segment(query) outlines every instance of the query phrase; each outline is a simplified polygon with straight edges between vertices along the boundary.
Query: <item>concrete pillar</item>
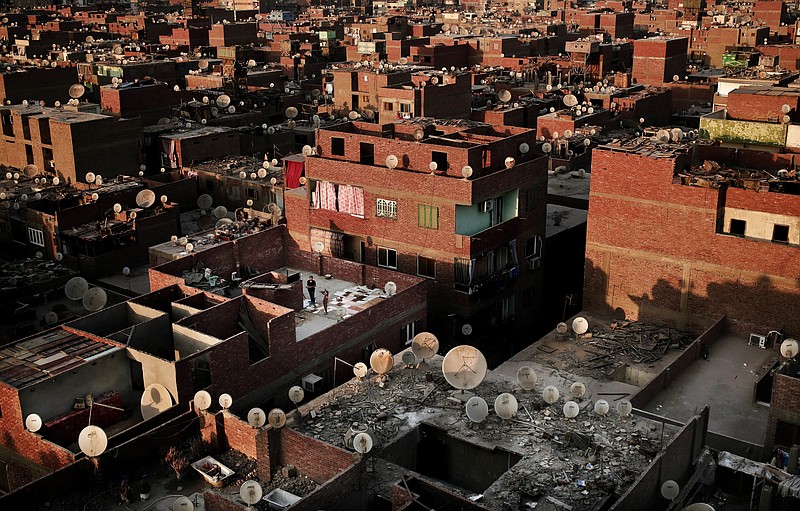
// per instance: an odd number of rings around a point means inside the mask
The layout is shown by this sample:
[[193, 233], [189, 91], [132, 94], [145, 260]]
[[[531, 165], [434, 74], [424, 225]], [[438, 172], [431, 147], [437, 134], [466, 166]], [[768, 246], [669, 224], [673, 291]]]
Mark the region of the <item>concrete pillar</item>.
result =
[[771, 511], [772, 495], [772, 487], [766, 484], [762, 488], [758, 507], [759, 511]]

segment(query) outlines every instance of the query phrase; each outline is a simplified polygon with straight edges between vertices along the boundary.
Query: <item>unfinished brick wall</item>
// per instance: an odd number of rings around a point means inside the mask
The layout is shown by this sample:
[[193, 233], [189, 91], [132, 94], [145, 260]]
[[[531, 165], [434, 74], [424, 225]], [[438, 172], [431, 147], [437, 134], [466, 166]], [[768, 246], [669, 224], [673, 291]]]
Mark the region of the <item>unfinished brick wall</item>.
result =
[[319, 484], [329, 481], [345, 470], [355, 465], [354, 453], [349, 452], [314, 439], [289, 428], [280, 429], [279, 465], [293, 464], [299, 472], [307, 476]]
[[[770, 451], [776, 446], [776, 429], [778, 420], [800, 426], [800, 379], [781, 374], [775, 374], [773, 382], [773, 386], [770, 405], [770, 413], [768, 421], [765, 443], [765, 453]], [[783, 447], [791, 447], [789, 446], [783, 445]]]

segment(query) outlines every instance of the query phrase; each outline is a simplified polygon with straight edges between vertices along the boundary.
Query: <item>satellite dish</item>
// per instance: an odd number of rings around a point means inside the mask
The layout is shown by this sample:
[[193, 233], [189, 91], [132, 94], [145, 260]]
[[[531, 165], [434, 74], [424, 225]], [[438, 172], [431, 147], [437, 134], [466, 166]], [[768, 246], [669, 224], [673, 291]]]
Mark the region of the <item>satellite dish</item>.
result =
[[199, 69], [204, 70], [208, 69], [209, 65], [209, 63], [207, 60], [203, 59], [198, 62], [198, 65]]
[[261, 501], [263, 494], [262, 486], [257, 482], [253, 480], [247, 480], [241, 485], [239, 494], [244, 502], [251, 506]]
[[212, 213], [215, 218], [219, 219], [226, 218], [228, 212], [226, 207], [224, 206], [217, 206], [213, 211]]
[[467, 402], [465, 406], [467, 416], [472, 423], [480, 423], [487, 418], [489, 411], [488, 405], [484, 399], [478, 396], [472, 396]]
[[386, 164], [387, 168], [392, 169], [396, 168], [398, 164], [398, 160], [397, 156], [391, 154], [386, 157]]
[[673, 500], [679, 495], [680, 491], [680, 487], [676, 481], [672, 480], [667, 480], [662, 484], [661, 489], [661, 494], [665, 499], [669, 500]]
[[509, 393], [502, 393], [495, 398], [494, 409], [496, 414], [503, 419], [507, 420], [512, 418], [518, 412], [518, 403], [515, 397]]
[[617, 403], [616, 408], [618, 414], [623, 417], [626, 417], [631, 415], [633, 408], [632, 404], [628, 399], [623, 399]]
[[391, 281], [390, 281], [385, 284], [384, 289], [384, 290], [387, 295], [392, 296], [396, 293], [397, 289], [397, 287], [395, 283]]
[[180, 497], [175, 500], [172, 507], [172, 511], [193, 511], [195, 507], [193, 502], [189, 498], [184, 496], [185, 497]]
[[108, 441], [105, 433], [100, 427], [94, 426], [86, 426], [80, 433], [78, 439], [78, 445], [83, 453], [90, 457], [94, 457], [98, 456], [104, 452], [107, 446]]
[[471, 324], [467, 323], [463, 324], [461, 330], [462, 335], [467, 336], [471, 335], [473, 331]]
[[422, 140], [423, 139], [425, 135], [423, 130], [418, 128], [419, 129], [414, 130], [413, 135], [414, 139], [418, 141]]
[[781, 112], [784, 114], [788, 114], [791, 110], [791, 109], [790, 105], [786, 104], [783, 104], [781, 108]]
[[186, 237], [182, 237], [178, 239], [178, 244], [181, 246], [185, 247], [188, 243], [188, 238]]
[[255, 407], [251, 409], [248, 413], [247, 418], [248, 424], [255, 428], [259, 428], [263, 426], [266, 422], [266, 415], [264, 411], [260, 408]]
[[44, 318], [47, 325], [52, 325], [58, 322], [59, 318], [57, 313], [53, 311], [50, 311], [46, 313]]
[[415, 364], [416, 362], [416, 356], [412, 353], [414, 352], [406, 351], [402, 353], [402, 362], [407, 366], [411, 366]]
[[227, 112], [231, 114], [232, 114], [236, 112], [236, 108], [234, 105], [230, 105], [229, 107], [228, 105]]
[[512, 157], [507, 157], [504, 162], [506, 168], [509, 169], [513, 168], [516, 162], [514, 158]]
[[147, 420], [171, 408], [173, 404], [172, 398], [168, 390], [162, 384], [154, 383], [149, 385], [145, 388], [140, 401], [140, 408], [143, 420]]
[[68, 93], [71, 99], [78, 99], [84, 95], [85, 91], [85, 87], [81, 84], [77, 84], [70, 85]]
[[221, 394], [219, 397], [219, 406], [221, 406], [223, 410], [228, 410], [226, 409], [230, 408], [233, 403], [233, 399], [230, 394]]
[[670, 141], [671, 139], [671, 132], [665, 129], [662, 129], [657, 131], [656, 137], [659, 142], [665, 143]]
[[438, 165], [437, 162], [433, 161], [432, 160], [429, 164], [429, 168], [431, 171], [435, 171], [438, 169]]
[[185, 247], [185, 249], [187, 253], [191, 253], [193, 251], [194, 247], [195, 246], [191, 243], [187, 243]]
[[359, 380], [363, 378], [367, 375], [368, 371], [367, 365], [362, 362], [358, 362], [353, 367], [353, 373]]
[[580, 410], [580, 406], [574, 401], [567, 401], [563, 407], [563, 412], [565, 416], [569, 419], [574, 419], [579, 414]]
[[361, 454], [365, 454], [371, 451], [373, 445], [373, 441], [371, 437], [368, 433], [362, 432], [357, 434], [353, 438], [353, 447], [355, 451]]
[[104, 289], [97, 287], [95, 287], [88, 290], [84, 295], [82, 299], [83, 307], [92, 312], [102, 309], [107, 304], [107, 295]]
[[671, 138], [672, 142], [677, 142], [683, 139], [684, 135], [684, 133], [682, 129], [678, 128], [674, 128], [670, 130]]
[[293, 404], [298, 405], [304, 398], [304, 391], [302, 387], [298, 386], [292, 386], [288, 392], [288, 396], [290, 400]]
[[299, 113], [298, 109], [293, 106], [289, 106], [291, 107], [286, 108], [284, 114], [285, 112], [285, 115], [288, 119], [292, 119], [296, 118]]
[[402, 57], [398, 60], [398, 64], [401, 65], [405, 65], [409, 62], [408, 61], [406, 57]]
[[197, 204], [198, 208], [202, 209], [206, 209], [210, 208], [213, 202], [213, 198], [207, 194], [201, 194], [197, 200]]
[[529, 152], [530, 148], [529, 144], [528, 144], [524, 142], [520, 144], [518, 149], [521, 154], [526, 154]]
[[498, 99], [502, 102], [506, 103], [510, 101], [512, 99], [512, 95], [510, 91], [503, 89], [505, 90], [501, 90], [498, 94]]
[[33, 164], [29, 164], [24, 167], [23, 168], [23, 173], [26, 177], [31, 178], [36, 177], [39, 173], [39, 167]]
[[269, 413], [267, 419], [270, 425], [275, 429], [280, 429], [285, 425], [286, 421], [286, 417], [285, 413], [282, 409], [278, 408], [273, 408]]
[[559, 322], [556, 327], [556, 331], [560, 334], [566, 334], [568, 330], [568, 325], [564, 322]]
[[150, 207], [155, 203], [156, 197], [155, 193], [152, 190], [146, 189], [137, 193], [136, 198], [136, 203], [138, 207], [142, 208], [146, 208]]
[[313, 152], [313, 150], [311, 146], [309, 145], [304, 145], [301, 151], [304, 156], [308, 156], [312, 154]]
[[65, 286], [65, 295], [71, 300], [75, 301], [83, 299], [89, 288], [88, 282], [82, 277], [74, 277], [69, 280]]
[[552, 149], [552, 145], [548, 142], [546, 142], [542, 144], [541, 148], [544, 153], [550, 153]]
[[442, 362], [442, 370], [446, 381], [452, 386], [463, 391], [474, 388], [482, 382], [486, 375], [487, 371], [487, 363], [485, 357], [477, 348], [467, 345], [460, 345], [450, 350], [445, 356]]
[[262, 179], [266, 177], [267, 175], [267, 170], [264, 168], [259, 168], [256, 174], [257, 174], [257, 177]]
[[563, 101], [564, 105], [570, 108], [574, 107], [575, 106], [579, 104], [578, 100], [575, 96], [571, 94], [568, 94], [563, 97]]
[[115, 203], [112, 208], [114, 212], [118, 214], [121, 213], [122, 209], [122, 205], [118, 203]]
[[715, 511], [714, 507], [706, 503], [694, 503], [684, 508], [683, 507], [683, 511]]
[[439, 348], [439, 342], [437, 337], [433, 334], [429, 332], [421, 332], [416, 334], [412, 340], [411, 347], [412, 353], [418, 358], [424, 360], [432, 358], [435, 356]]
[[534, 370], [529, 366], [521, 366], [517, 371], [516, 378], [517, 376], [517, 384], [524, 390], [531, 390], [536, 386], [537, 376]]
[[597, 414], [601, 416], [605, 416], [608, 412], [610, 408], [609, 404], [606, 400], [602, 400], [602, 399], [595, 402], [594, 409]]
[[42, 426], [42, 420], [39, 415], [34, 413], [27, 416], [25, 420], [25, 426], [27, 430], [34, 433], [39, 431]]
[[780, 347], [780, 351], [781, 355], [788, 359], [791, 359], [797, 356], [800, 346], [797, 340], [793, 339], [787, 339], [782, 342]]
[[585, 318], [581, 317], [577, 317], [572, 323], [572, 328], [574, 332], [578, 335], [582, 335], [587, 332], [589, 327], [588, 322]]
[[461, 171], [462, 175], [465, 179], [467, 179], [473, 175], [473, 169], [470, 165], [465, 165], [462, 169]]
[[379, 348], [372, 353], [370, 357], [370, 366], [378, 375], [384, 375], [393, 369], [393, 357], [390, 351], [384, 348]]
[[216, 98], [216, 105], [220, 108], [227, 108], [229, 105], [230, 107], [231, 99], [228, 95], [224, 94], [222, 94]]
[[554, 404], [559, 398], [559, 392], [557, 388], [551, 385], [544, 388], [542, 394], [543, 400], [549, 404]]
[[350, 111], [348, 115], [348, 118], [352, 120], [357, 120], [360, 116], [360, 114], [356, 111]]
[[195, 393], [194, 398], [194, 402], [197, 409], [201, 410], [205, 410], [209, 409], [212, 403], [212, 399], [210, 394], [206, 390], [202, 390]]
[[96, 175], [92, 172], [87, 172], [85, 175], [85, 179], [87, 183], [94, 183], [96, 179]]
[[586, 393], [586, 387], [584, 383], [580, 382], [574, 382], [570, 388], [570, 392], [574, 398], [582, 398]]

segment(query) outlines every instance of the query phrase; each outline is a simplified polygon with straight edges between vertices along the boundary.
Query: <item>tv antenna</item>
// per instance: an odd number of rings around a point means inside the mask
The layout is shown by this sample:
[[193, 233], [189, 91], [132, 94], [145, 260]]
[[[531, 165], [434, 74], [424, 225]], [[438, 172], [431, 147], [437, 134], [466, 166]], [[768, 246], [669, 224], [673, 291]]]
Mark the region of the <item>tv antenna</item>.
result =
[[247, 510], [254, 510], [253, 506], [261, 500], [263, 496], [263, 491], [261, 485], [257, 482], [253, 480], [247, 480], [241, 485], [239, 494], [243, 501], [248, 504]]
[[140, 400], [140, 408], [143, 420], [147, 420], [167, 410], [173, 406], [172, 398], [167, 389], [162, 385], [158, 383], [149, 384], [145, 389]]
[[518, 403], [515, 397], [509, 393], [502, 393], [495, 398], [494, 409], [496, 414], [503, 419], [508, 420], [515, 416], [518, 410]]
[[212, 403], [212, 398], [210, 394], [206, 390], [202, 390], [195, 393], [193, 400], [195, 405], [197, 409], [202, 410], [208, 410]]
[[535, 386], [537, 381], [537, 376], [534, 370], [529, 366], [521, 366], [517, 371], [516, 375], [518, 386], [524, 390], [528, 391], [532, 390]]
[[275, 429], [280, 429], [285, 425], [286, 421], [286, 414], [282, 409], [278, 408], [273, 408], [269, 413], [267, 419], [270, 425]]
[[482, 382], [486, 375], [488, 366], [485, 357], [477, 348], [467, 345], [461, 345], [453, 348], [446, 354], [442, 362], [442, 370], [445, 380], [452, 386], [460, 391], [460, 399], [465, 396], [464, 391], [472, 389], [476, 387]]

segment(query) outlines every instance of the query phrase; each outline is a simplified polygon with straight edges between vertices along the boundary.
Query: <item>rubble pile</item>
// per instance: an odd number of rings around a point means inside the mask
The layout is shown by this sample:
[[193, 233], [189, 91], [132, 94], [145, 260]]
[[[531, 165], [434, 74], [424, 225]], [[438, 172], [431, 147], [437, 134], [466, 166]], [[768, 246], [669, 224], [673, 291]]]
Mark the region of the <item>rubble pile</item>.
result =
[[56, 262], [38, 258], [27, 258], [23, 259], [4, 262], [0, 262], [0, 288], [21, 288], [63, 277], [74, 275], [74, 271]]

